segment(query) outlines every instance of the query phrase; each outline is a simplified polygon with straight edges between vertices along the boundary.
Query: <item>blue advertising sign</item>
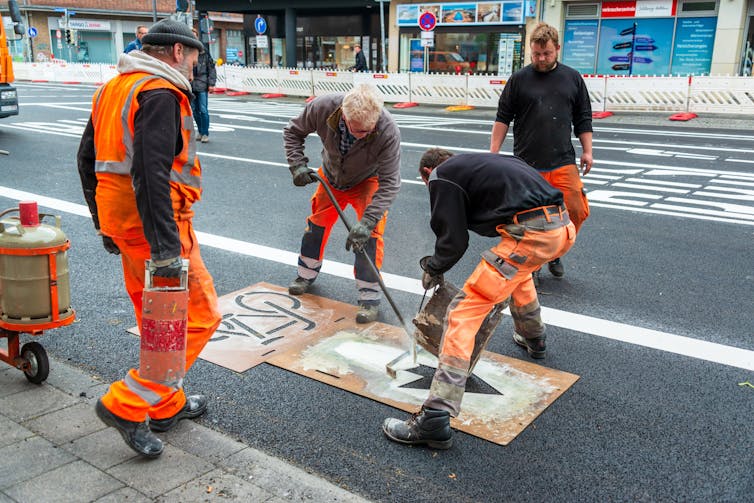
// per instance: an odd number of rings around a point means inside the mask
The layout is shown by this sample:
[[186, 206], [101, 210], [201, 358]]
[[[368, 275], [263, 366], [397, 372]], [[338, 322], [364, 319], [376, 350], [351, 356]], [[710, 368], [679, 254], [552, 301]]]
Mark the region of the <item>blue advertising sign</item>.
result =
[[678, 18], [676, 30], [675, 44], [671, 68], [673, 74], [688, 75], [708, 75], [710, 71], [717, 17], [707, 17], [705, 18]]
[[424, 49], [421, 45], [421, 39], [410, 39], [410, 72], [424, 72]]
[[255, 29], [258, 34], [261, 35], [265, 33], [267, 29], [267, 25], [266, 20], [262, 17], [260, 16], [255, 19], [254, 24]]
[[598, 20], [576, 20], [566, 21], [563, 37], [563, 42], [562, 59], [563, 63], [577, 70], [583, 74], [590, 74], [594, 73], [596, 60], [597, 46]]
[[[651, 19], [635, 18], [633, 19], [603, 19], [600, 32], [596, 73], [611, 75], [628, 75], [630, 70], [631, 75], [668, 75], [670, 71], [670, 53], [675, 18], [657, 18]], [[610, 59], [623, 56], [621, 60]]]

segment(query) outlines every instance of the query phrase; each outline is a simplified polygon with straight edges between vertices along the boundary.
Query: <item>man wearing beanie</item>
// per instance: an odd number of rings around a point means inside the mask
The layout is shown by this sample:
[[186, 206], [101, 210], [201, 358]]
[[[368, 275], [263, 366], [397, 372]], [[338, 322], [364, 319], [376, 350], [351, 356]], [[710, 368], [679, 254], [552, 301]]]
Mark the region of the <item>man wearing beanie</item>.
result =
[[[121, 256], [126, 289], [133, 304], [138, 325], [142, 327], [142, 293], [144, 288], [145, 260], [152, 259], [150, 268], [155, 282], [180, 277], [183, 259], [189, 259], [188, 285], [189, 295], [185, 368], [189, 369], [220, 323], [216, 294], [211, 277], [203, 264], [192, 224], [192, 204], [201, 198], [201, 168], [195, 150], [190, 84], [193, 68], [203, 47], [186, 24], [165, 19], [155, 24], [142, 39], [142, 50], [120, 55], [117, 69], [120, 74], [95, 91], [92, 112], [80, 144], [77, 161], [83, 190], [95, 227], [109, 253]], [[123, 379], [111, 384], [107, 393], [96, 403], [96, 414], [106, 424], [117, 429], [129, 446], [144, 457], [155, 458], [162, 453], [163, 443], [153, 432], [165, 432], [182, 419], [198, 417], [206, 411], [207, 401], [204, 395], [185, 396], [181, 379], [168, 382], [155, 382], [141, 377], [138, 370], [132, 368]]]

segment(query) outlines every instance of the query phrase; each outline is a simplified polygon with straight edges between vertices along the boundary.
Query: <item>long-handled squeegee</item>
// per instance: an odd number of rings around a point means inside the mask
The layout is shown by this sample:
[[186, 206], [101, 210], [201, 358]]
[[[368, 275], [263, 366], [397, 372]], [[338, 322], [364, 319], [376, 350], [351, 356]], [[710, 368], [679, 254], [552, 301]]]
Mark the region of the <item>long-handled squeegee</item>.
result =
[[[396, 371], [395, 366], [401, 361], [410, 355], [414, 364], [417, 362], [417, 351], [415, 338], [412, 330], [409, 329], [401, 313], [389, 293], [375, 265], [364, 249], [356, 251], [363, 255], [377, 279], [381, 289], [401, 324], [409, 339], [410, 349], [386, 364], [386, 372], [392, 378], [396, 378]], [[351, 232], [351, 226], [347, 218], [341, 209], [329, 186], [315, 171], [310, 174], [318, 180], [324, 189], [345, 226], [348, 231]]]

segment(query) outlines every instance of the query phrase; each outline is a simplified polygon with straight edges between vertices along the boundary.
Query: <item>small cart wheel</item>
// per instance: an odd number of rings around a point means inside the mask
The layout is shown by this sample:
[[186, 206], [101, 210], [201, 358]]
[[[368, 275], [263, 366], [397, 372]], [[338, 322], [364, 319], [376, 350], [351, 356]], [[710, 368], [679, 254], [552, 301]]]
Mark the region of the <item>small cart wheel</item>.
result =
[[23, 345], [20, 352], [20, 356], [28, 363], [28, 368], [23, 371], [26, 377], [31, 383], [39, 384], [46, 380], [49, 374], [49, 362], [47, 354], [42, 345], [36, 342], [30, 342]]

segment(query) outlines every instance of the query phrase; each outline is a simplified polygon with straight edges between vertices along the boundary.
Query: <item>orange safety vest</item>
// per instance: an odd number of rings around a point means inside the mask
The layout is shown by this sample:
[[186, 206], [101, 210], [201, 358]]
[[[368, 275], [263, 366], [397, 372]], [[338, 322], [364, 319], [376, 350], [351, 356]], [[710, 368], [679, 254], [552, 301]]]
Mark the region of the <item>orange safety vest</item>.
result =
[[127, 239], [143, 236], [143, 227], [137, 208], [131, 175], [133, 152], [134, 119], [139, 107], [137, 96], [140, 92], [160, 88], [172, 90], [180, 100], [181, 130], [183, 148], [173, 161], [170, 177], [171, 196], [174, 215], [177, 221], [192, 217], [191, 205], [201, 197], [201, 168], [196, 152], [192, 112], [188, 97], [175, 86], [163, 78], [144, 72], [126, 74], [121, 74], [99, 88], [93, 97], [92, 118], [94, 129], [95, 169], [97, 178], [96, 199], [101, 230], [105, 235]]

